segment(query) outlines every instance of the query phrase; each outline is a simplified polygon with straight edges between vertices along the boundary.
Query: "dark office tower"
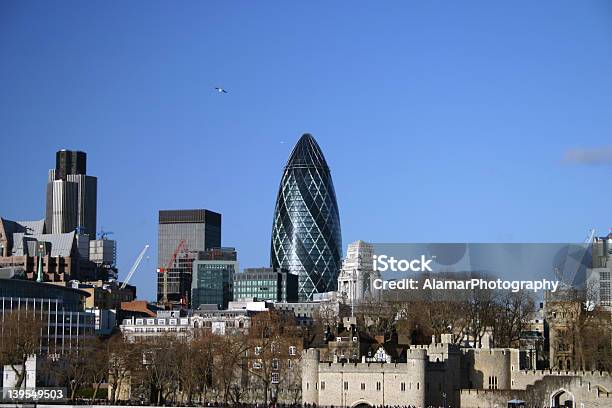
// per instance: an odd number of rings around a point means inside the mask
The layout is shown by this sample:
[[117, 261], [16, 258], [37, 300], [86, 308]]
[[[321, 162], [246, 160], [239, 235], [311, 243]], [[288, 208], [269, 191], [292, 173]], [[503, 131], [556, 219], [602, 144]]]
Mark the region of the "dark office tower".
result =
[[194, 260], [198, 259], [198, 253], [211, 248], [217, 248], [221, 246], [221, 214], [203, 209], [196, 209], [192, 210], [159, 210], [158, 241], [158, 301], [162, 301], [164, 296], [164, 274], [167, 274], [167, 300], [171, 303], [188, 303], [191, 293], [191, 287], [193, 264]]
[[46, 199], [46, 227], [48, 233], [64, 233], [76, 230], [81, 234], [85, 234], [94, 239], [96, 234], [97, 202], [97, 178], [86, 174], [86, 152], [62, 150], [56, 153], [56, 168], [49, 171]]
[[77, 174], [86, 175], [86, 152], [76, 151], [61, 150], [56, 153], [56, 161], [55, 174], [56, 180], [67, 180], [67, 175], [73, 175]]
[[299, 288], [298, 292], [300, 301], [312, 300], [313, 294], [336, 290], [337, 278], [341, 265], [342, 246], [339, 213], [330, 170], [316, 140], [309, 134], [304, 134], [295, 146], [287, 163], [281, 180], [274, 214], [271, 249], [271, 266], [275, 269], [284, 269], [299, 276]]

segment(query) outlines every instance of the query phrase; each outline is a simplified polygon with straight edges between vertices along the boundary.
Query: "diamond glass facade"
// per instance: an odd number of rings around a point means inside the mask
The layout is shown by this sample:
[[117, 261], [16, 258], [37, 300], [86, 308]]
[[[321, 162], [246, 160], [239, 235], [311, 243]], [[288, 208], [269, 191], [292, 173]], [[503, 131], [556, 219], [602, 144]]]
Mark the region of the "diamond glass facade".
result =
[[271, 266], [276, 269], [286, 269], [290, 272], [299, 276], [298, 294], [301, 301], [312, 300], [313, 294], [336, 290], [337, 278], [341, 265], [342, 246], [339, 213], [330, 171], [325, 159], [315, 139], [310, 134], [304, 134], [294, 148], [288, 161], [280, 184], [273, 221], [271, 252]]

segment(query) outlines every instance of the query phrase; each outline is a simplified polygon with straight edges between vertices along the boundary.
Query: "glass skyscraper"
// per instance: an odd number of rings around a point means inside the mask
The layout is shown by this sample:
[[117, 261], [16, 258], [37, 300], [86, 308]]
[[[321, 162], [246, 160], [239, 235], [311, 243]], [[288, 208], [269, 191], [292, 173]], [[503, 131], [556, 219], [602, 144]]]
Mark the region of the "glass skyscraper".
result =
[[276, 269], [285, 269], [299, 277], [298, 293], [300, 301], [312, 300], [313, 294], [336, 290], [337, 278], [341, 266], [342, 246], [339, 213], [330, 171], [322, 152], [315, 139], [309, 134], [304, 134], [295, 146], [286, 165], [280, 184], [274, 215], [271, 248], [271, 266]]
[[163, 300], [164, 288], [164, 274], [167, 274], [167, 288], [168, 302], [173, 303], [188, 302], [191, 295], [192, 273], [194, 260], [198, 259], [199, 252], [212, 248], [221, 247], [221, 214], [203, 209], [195, 209], [191, 210], [159, 210], [158, 241], [158, 257], [157, 261], [158, 271], [158, 301]]
[[229, 302], [233, 300], [233, 286], [234, 276], [238, 269], [237, 255], [235, 248], [215, 248], [205, 251], [200, 251], [198, 255], [199, 259], [194, 261], [193, 264], [191, 308], [196, 309], [201, 305], [210, 305], [214, 304], [223, 309], [227, 309]]

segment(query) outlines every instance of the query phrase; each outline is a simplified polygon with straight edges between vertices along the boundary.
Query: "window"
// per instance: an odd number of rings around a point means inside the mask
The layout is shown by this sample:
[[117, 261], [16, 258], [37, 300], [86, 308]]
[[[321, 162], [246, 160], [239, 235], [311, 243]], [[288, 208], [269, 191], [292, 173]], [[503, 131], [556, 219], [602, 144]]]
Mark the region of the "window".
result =
[[279, 373], [277, 372], [273, 372], [271, 376], [271, 380], [272, 384], [278, 384], [279, 382]]
[[325, 382], [323, 381], [321, 381], [320, 389], [323, 390], [325, 390]]
[[377, 382], [376, 385], [376, 389], [377, 391], [381, 391], [381, 382]]
[[406, 391], [406, 386], [404, 382], [403, 381], [400, 385], [400, 390], [402, 391]]
[[272, 362], [272, 369], [274, 370], [278, 370], [279, 368], [279, 360], [277, 359], [273, 359]]
[[291, 356], [295, 356], [296, 354], [297, 348], [294, 346], [290, 346], [289, 349], [289, 355]]
[[348, 390], [349, 388], [349, 384], [346, 380], [344, 383], [344, 390]]
[[365, 383], [361, 383], [360, 386], [360, 388], [363, 392], [366, 388], [366, 384]]
[[292, 369], [293, 367], [293, 362], [290, 358], [287, 363], [288, 363], [287, 365], [288, 369]]
[[255, 349], [255, 355], [260, 355], [262, 350], [262, 347], [258, 346], [256, 346]]
[[491, 389], [498, 389], [498, 384], [497, 377], [495, 376], [489, 376], [488, 379], [488, 388]]

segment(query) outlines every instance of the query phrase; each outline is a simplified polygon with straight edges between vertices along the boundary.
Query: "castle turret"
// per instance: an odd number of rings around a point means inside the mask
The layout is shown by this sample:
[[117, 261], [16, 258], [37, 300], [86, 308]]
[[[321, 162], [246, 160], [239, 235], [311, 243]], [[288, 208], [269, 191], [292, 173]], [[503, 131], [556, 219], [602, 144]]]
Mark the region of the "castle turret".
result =
[[424, 407], [426, 400], [425, 396], [426, 370], [427, 353], [425, 349], [409, 349], [407, 352], [407, 368], [409, 372], [409, 391], [411, 392], [406, 393], [406, 401], [399, 405], [412, 405], [418, 407]]
[[302, 358], [302, 396], [303, 404], [319, 404], [318, 384], [319, 380], [319, 368], [320, 352], [316, 349], [308, 349], [303, 351]]

